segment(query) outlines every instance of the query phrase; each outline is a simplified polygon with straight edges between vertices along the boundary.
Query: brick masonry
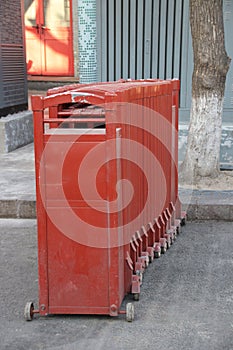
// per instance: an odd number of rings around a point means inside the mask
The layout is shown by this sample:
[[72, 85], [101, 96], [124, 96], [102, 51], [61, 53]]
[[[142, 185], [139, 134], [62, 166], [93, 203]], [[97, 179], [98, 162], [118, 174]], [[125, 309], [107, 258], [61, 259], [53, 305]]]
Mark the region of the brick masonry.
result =
[[21, 8], [21, 1], [9, 0], [7, 1], [1, 1], [0, 8], [0, 12], [1, 34], [1, 44], [10, 44], [8, 43], [22, 45], [23, 41], [22, 27]]

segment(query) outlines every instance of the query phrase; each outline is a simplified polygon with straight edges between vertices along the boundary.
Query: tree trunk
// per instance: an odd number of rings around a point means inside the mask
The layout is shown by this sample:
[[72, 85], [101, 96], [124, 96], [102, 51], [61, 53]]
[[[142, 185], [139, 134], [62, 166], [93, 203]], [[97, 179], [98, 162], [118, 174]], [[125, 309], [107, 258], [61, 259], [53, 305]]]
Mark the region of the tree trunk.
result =
[[223, 14], [223, 0], [190, 0], [190, 20], [194, 58], [194, 67], [192, 81], [192, 102], [190, 114], [190, 121], [187, 150], [185, 159], [181, 167], [182, 177], [185, 182], [190, 183], [197, 183], [200, 177], [217, 177], [219, 173], [219, 164], [221, 137], [222, 114], [226, 75], [228, 71], [231, 59], [227, 56], [225, 48]]

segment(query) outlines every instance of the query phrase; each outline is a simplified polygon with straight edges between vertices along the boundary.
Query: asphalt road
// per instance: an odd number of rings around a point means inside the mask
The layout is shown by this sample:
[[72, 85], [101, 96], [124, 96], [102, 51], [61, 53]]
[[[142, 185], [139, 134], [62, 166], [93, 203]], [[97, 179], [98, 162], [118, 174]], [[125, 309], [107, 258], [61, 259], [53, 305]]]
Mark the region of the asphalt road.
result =
[[[0, 219], [0, 226], [0, 341], [0, 349], [9, 350], [39, 349], [60, 350], [92, 349], [99, 350], [130, 349], [183, 350], [233, 350], [233, 223], [208, 221], [199, 223], [188, 223], [175, 243], [165, 255], [151, 264], [145, 274], [139, 303], [135, 301], [135, 320], [131, 323], [126, 322], [123, 315], [116, 318], [101, 316], [59, 316], [37, 317], [31, 322], [26, 322], [23, 317], [23, 311], [26, 302], [33, 299], [37, 305], [37, 261], [36, 220], [28, 220]], [[132, 299], [128, 295], [127, 300]]]

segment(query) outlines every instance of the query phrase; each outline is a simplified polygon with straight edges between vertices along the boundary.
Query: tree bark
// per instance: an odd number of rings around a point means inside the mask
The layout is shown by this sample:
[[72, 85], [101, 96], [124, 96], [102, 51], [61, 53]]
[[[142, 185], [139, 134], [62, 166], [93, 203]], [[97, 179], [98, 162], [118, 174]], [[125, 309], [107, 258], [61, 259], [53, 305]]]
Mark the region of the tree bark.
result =
[[219, 161], [220, 155], [221, 133], [222, 115], [226, 76], [228, 71], [231, 59], [227, 55], [225, 48], [223, 13], [223, 0], [190, 0], [190, 20], [194, 58], [194, 67], [192, 79], [192, 102], [190, 114], [190, 121], [187, 150], [184, 162], [181, 167], [182, 177], [185, 182], [191, 182], [196, 183], [200, 177], [217, 177], [219, 173]]

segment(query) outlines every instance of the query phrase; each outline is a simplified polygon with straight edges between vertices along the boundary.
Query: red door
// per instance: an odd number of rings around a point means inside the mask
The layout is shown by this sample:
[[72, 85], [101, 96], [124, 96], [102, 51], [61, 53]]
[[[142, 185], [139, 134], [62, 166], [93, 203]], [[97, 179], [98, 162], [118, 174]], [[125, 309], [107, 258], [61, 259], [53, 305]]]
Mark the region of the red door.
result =
[[28, 74], [35, 75], [45, 75], [68, 76], [73, 76], [73, 59], [72, 36], [71, 9], [71, 0], [24, 0], [25, 10], [26, 49], [27, 65]]

